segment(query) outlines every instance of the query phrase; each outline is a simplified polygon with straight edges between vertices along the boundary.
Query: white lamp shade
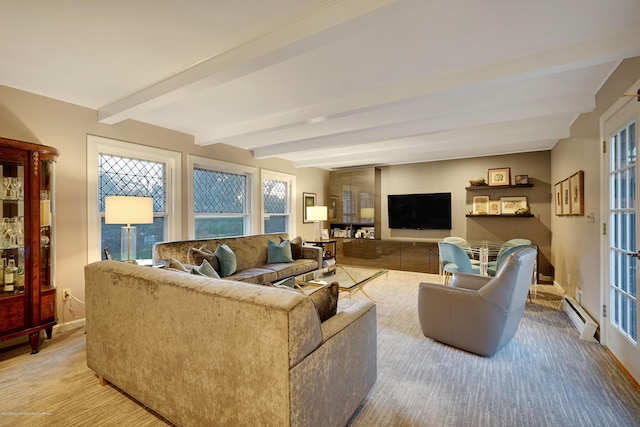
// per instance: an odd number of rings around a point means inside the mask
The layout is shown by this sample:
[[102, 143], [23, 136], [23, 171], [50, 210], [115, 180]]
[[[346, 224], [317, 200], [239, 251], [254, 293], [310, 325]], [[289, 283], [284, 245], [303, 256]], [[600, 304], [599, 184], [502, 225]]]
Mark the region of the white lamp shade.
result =
[[305, 209], [307, 209], [307, 220], [312, 221], [326, 221], [328, 217], [327, 214], [327, 206], [309, 206]]
[[153, 223], [153, 198], [149, 197], [123, 196], [107, 196], [105, 199], [105, 224], [148, 224]]
[[361, 215], [360, 215], [362, 219], [371, 219], [375, 217], [375, 213], [374, 208], [361, 208]]

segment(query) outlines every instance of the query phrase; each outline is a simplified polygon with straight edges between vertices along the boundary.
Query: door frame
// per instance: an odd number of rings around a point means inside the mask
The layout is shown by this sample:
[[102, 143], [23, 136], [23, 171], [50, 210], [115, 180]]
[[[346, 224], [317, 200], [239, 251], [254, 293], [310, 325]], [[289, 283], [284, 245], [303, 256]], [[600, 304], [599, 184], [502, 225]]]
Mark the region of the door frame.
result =
[[[601, 306], [599, 319], [600, 329], [600, 342], [603, 346], [608, 348], [607, 326], [609, 322], [608, 312], [610, 314], [609, 275], [610, 264], [609, 257], [609, 240], [611, 231], [609, 221], [609, 203], [610, 197], [609, 174], [610, 143], [609, 136], [605, 130], [606, 123], [632, 102], [640, 102], [640, 98], [628, 97], [621, 97], [608, 108], [600, 117], [600, 136], [601, 144], [607, 147], [607, 153], [602, 148], [602, 153], [600, 177], [600, 213], [601, 223], [600, 256], [600, 294]], [[637, 80], [625, 93], [636, 93], [640, 88], [640, 80]], [[640, 381], [639, 373], [633, 374], [625, 365], [625, 369], [634, 377], [636, 381]], [[640, 202], [640, 188], [636, 188], [636, 197], [637, 203]], [[640, 128], [640, 120], [636, 120], [636, 134]], [[606, 307], [607, 312], [607, 316], [605, 316], [604, 307]], [[607, 230], [606, 234], [603, 232], [605, 225]], [[623, 365], [623, 361], [618, 361]]]

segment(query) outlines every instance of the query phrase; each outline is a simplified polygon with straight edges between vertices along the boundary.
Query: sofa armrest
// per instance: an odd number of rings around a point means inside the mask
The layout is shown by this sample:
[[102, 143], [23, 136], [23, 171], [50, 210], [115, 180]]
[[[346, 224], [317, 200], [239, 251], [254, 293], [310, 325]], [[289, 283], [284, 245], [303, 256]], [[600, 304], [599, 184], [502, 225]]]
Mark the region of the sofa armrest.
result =
[[316, 260], [318, 264], [318, 269], [322, 269], [323, 255], [323, 251], [321, 247], [317, 246], [310, 246], [302, 245], [302, 258]]
[[350, 325], [356, 319], [364, 315], [372, 309], [375, 314], [375, 303], [368, 301], [358, 301], [354, 304], [345, 308], [339, 308], [336, 314], [321, 324], [322, 335], [323, 337], [323, 342], [327, 341]]

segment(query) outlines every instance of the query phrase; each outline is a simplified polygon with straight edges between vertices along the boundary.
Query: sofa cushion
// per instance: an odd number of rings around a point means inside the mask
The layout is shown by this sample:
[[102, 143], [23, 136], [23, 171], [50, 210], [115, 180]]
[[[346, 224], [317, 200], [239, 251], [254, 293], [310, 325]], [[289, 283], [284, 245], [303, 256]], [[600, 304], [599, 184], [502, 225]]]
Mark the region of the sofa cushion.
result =
[[202, 265], [203, 260], [207, 260], [210, 265], [216, 270], [216, 272], [220, 273], [220, 265], [218, 259], [215, 255], [206, 245], [203, 245], [199, 248], [190, 248], [189, 251], [191, 257], [196, 265]]
[[220, 264], [220, 272], [221, 277], [226, 277], [230, 276], [236, 272], [237, 266], [236, 256], [229, 246], [225, 244], [219, 244], [214, 252], [214, 253]]
[[276, 278], [273, 280], [279, 280], [284, 279], [288, 277], [296, 276], [312, 271], [317, 264], [313, 260], [307, 259], [300, 259], [289, 263], [267, 264], [261, 268], [270, 270], [276, 273]]
[[205, 258], [201, 265], [196, 267], [193, 267], [190, 272], [192, 274], [200, 275], [219, 279], [220, 277], [217, 272]]
[[256, 267], [238, 271], [230, 276], [229, 276], [224, 279], [246, 282], [246, 283], [259, 284], [270, 283], [275, 281], [278, 279], [276, 271], [269, 269]]
[[279, 243], [276, 243], [271, 240], [268, 240], [268, 249], [267, 262], [268, 264], [283, 263], [288, 263], [293, 262], [291, 246], [289, 240], [283, 240]]

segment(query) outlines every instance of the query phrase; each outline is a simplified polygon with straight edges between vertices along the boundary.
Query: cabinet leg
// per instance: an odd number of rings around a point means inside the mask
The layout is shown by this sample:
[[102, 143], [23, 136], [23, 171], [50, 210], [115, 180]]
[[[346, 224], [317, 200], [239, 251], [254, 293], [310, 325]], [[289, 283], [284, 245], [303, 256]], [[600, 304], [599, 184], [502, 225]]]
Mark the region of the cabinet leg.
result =
[[39, 336], [40, 336], [39, 332], [35, 332], [30, 334], [29, 335], [29, 339], [32, 351], [31, 350], [31, 354], [36, 354], [40, 351], [38, 350], [39, 340]]
[[52, 328], [54, 327], [50, 327], [45, 329], [47, 339], [51, 339], [52, 337]]

